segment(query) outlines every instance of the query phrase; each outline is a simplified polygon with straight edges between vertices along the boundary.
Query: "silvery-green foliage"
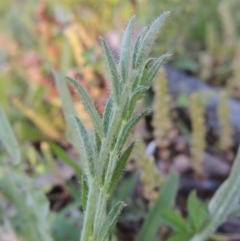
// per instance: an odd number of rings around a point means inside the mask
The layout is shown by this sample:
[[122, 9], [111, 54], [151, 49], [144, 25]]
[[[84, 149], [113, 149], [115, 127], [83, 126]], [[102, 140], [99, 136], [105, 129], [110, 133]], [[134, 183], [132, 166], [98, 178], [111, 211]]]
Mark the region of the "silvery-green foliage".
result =
[[17, 234], [25, 241], [30, 241], [34, 240], [41, 241], [53, 241], [49, 232], [50, 227], [50, 223], [48, 222], [49, 206], [48, 200], [41, 189], [37, 189], [33, 180], [26, 175], [18, 164], [20, 164], [20, 151], [18, 143], [7, 119], [2, 109], [0, 107], [0, 140], [3, 144], [8, 155], [4, 155], [0, 153], [0, 195], [9, 206], [15, 211], [9, 216], [6, 209], [3, 217], [10, 220]]
[[6, 117], [4, 113], [2, 108], [0, 106], [0, 142], [2, 142], [4, 147], [7, 151], [11, 159], [11, 162], [14, 164], [18, 164], [20, 161], [20, 153], [19, 146], [14, 134]]
[[[76, 141], [84, 170], [84, 208], [85, 212], [84, 221], [84, 225], [81, 234], [81, 241], [103, 241], [108, 240], [109, 234], [120, 213], [125, 204], [121, 202], [116, 203], [111, 210], [107, 210], [107, 206], [108, 200], [116, 186], [124, 170], [127, 161], [135, 144], [133, 143], [126, 147], [125, 145], [131, 131], [141, 118], [150, 113], [148, 109], [136, 114], [134, 113], [137, 101], [141, 99], [150, 86], [152, 80], [155, 76], [159, 68], [169, 56], [169, 53], [158, 58], [148, 58], [153, 44], [158, 35], [160, 29], [169, 13], [165, 12], [154, 20], [152, 24], [139, 34], [135, 42], [133, 40], [133, 30], [135, 22], [135, 17], [131, 18], [124, 32], [118, 64], [114, 58], [107, 43], [102, 38], [101, 40], [108, 72], [108, 79], [110, 83], [110, 94], [102, 116], [97, 111], [93, 102], [84, 88], [74, 79], [68, 78], [82, 101], [93, 125], [93, 130], [90, 130], [85, 127], [80, 117], [75, 117], [75, 126], [78, 136]], [[69, 115], [66, 119], [67, 107], [63, 105], [66, 121], [69, 122]], [[64, 104], [64, 92], [60, 88], [59, 92]], [[59, 77], [56, 75], [58, 86], [59, 88]]]
[[33, 181], [22, 172], [19, 170], [15, 170], [6, 167], [3, 169], [4, 173], [0, 178], [0, 184], [1, 194], [10, 204], [15, 211], [15, 214], [9, 217], [14, 228], [17, 234], [25, 241], [39, 240], [40, 241], [52, 241], [50, 233], [50, 222], [47, 221], [49, 212], [49, 204], [47, 199], [42, 190], [37, 189]]

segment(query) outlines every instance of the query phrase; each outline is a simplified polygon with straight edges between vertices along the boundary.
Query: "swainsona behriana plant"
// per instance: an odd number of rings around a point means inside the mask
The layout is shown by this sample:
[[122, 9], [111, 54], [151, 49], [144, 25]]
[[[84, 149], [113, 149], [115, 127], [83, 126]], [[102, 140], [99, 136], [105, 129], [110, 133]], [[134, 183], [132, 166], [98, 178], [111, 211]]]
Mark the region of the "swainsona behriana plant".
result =
[[137, 101], [141, 99], [146, 91], [150, 88], [151, 83], [161, 65], [169, 57], [169, 53], [156, 58], [148, 58], [153, 44], [158, 35], [160, 29], [169, 13], [165, 12], [154, 20], [151, 25], [140, 33], [135, 42], [132, 41], [132, 35], [135, 18], [131, 18], [124, 33], [118, 64], [115, 60], [106, 42], [101, 39], [108, 71], [109, 75], [108, 77], [110, 84], [110, 94], [106, 104], [104, 112], [102, 116], [97, 111], [92, 100], [84, 88], [75, 80], [68, 78], [74, 86], [82, 101], [93, 125], [93, 130], [88, 130], [79, 117], [75, 117], [75, 120], [78, 136], [73, 133], [75, 143], [73, 145], [78, 147], [82, 163], [84, 168], [85, 191], [82, 195], [86, 201], [83, 207], [84, 211], [84, 222], [81, 234], [81, 241], [102, 241], [109, 240], [109, 234], [112, 228], [125, 205], [123, 202], [115, 203], [110, 211], [107, 208], [108, 201], [122, 174], [129, 156], [135, 144], [133, 143], [126, 147], [126, 141], [130, 133], [133, 128], [141, 118], [151, 112], [147, 109], [137, 114], [134, 113]]

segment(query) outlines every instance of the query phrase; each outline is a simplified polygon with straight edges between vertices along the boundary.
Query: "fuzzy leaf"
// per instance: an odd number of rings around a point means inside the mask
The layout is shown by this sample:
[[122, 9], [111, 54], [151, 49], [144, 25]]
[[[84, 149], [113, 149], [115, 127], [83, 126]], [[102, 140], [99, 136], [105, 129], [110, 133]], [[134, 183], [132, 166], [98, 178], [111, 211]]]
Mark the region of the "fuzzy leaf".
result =
[[87, 182], [86, 181], [83, 175], [81, 179], [82, 180], [81, 183], [81, 206], [83, 210], [85, 210], [87, 202], [88, 190]]
[[112, 112], [113, 106], [113, 100], [111, 96], [109, 97], [104, 110], [103, 117], [103, 123], [104, 133], [106, 134], [108, 131], [109, 125], [111, 121]]
[[56, 156], [63, 162], [74, 170], [78, 178], [80, 178], [82, 175], [82, 171], [79, 165], [64, 151], [61, 147], [56, 144], [52, 142], [50, 144], [51, 149]]
[[159, 227], [163, 222], [163, 220], [160, 213], [168, 208], [171, 208], [174, 202], [177, 191], [179, 179], [176, 173], [172, 172], [171, 172], [168, 177], [163, 186], [160, 192], [159, 196], [154, 205], [148, 214], [140, 231], [137, 238], [137, 241], [153, 241], [156, 233]]
[[240, 149], [239, 149], [229, 177], [224, 182], [216, 192], [209, 203], [208, 208], [210, 216], [208, 221], [209, 222], [205, 224], [204, 228], [194, 235], [191, 239], [191, 241], [203, 241], [213, 234], [213, 233], [217, 228], [220, 225], [231, 215], [233, 210], [239, 207], [239, 203], [240, 191], [239, 187], [240, 185], [240, 177], [239, 173], [240, 169]]
[[120, 87], [120, 83], [119, 76], [117, 70], [116, 64], [114, 60], [110, 50], [108, 46], [104, 40], [104, 39], [101, 38], [101, 40], [104, 52], [107, 65], [108, 70], [110, 74], [110, 80], [111, 88], [114, 100], [117, 102], [115, 103], [119, 103]]
[[136, 61], [139, 50], [142, 40], [145, 35], [145, 32], [146, 34], [148, 28], [146, 26], [143, 30], [138, 36], [135, 42], [134, 47], [132, 61], [132, 67], [135, 68], [136, 66]]
[[103, 135], [103, 129], [100, 116], [92, 100], [85, 89], [75, 80], [69, 77], [67, 77], [76, 89], [79, 96], [82, 100], [85, 106], [85, 110], [86, 110], [89, 116], [96, 131], [101, 138]]
[[141, 66], [145, 60], [148, 56], [151, 50], [151, 48], [158, 35], [159, 31], [161, 27], [164, 23], [166, 19], [169, 14], [169, 12], [165, 12], [162, 14], [156, 19], [153, 22], [146, 33], [139, 47], [139, 49], [138, 53], [136, 57], [136, 67]]
[[233, 208], [231, 213], [230, 213], [228, 218], [236, 217], [240, 217], [240, 206], [236, 206], [238, 207]]
[[116, 192], [114, 192], [114, 194], [111, 199], [111, 202], [114, 203], [117, 201], [115, 200], [126, 200], [129, 196], [132, 191], [133, 191], [135, 186], [139, 179], [139, 174], [137, 171], [128, 176], [122, 180], [121, 179], [121, 183], [116, 190]]
[[194, 191], [189, 195], [187, 203], [188, 211], [188, 219], [191, 225], [195, 231], [197, 231], [201, 229], [202, 227], [207, 221], [209, 217], [209, 216], [206, 205], [205, 204], [200, 202], [198, 199], [195, 191]]
[[101, 241], [105, 241], [105, 240], [107, 236], [110, 232], [115, 223], [116, 223], [117, 219], [121, 213], [123, 209], [126, 205], [126, 204], [122, 202], [119, 202], [115, 204], [106, 218], [100, 229], [98, 236], [96, 240]]
[[99, 136], [95, 131], [94, 133], [94, 140], [95, 146], [94, 144], [95, 148], [96, 151], [94, 152], [99, 153], [101, 146], [101, 140]]
[[240, 188], [239, 190], [240, 182], [240, 174], [239, 176], [240, 168], [240, 150], [238, 150], [237, 156], [233, 165], [232, 168], [230, 175], [228, 178], [215, 193], [209, 204], [209, 211], [211, 216], [217, 216], [220, 220], [218, 221], [224, 220], [230, 213], [233, 207], [237, 207], [239, 204], [238, 205], [240, 194]]
[[227, 215], [228, 210], [232, 208], [233, 206], [237, 206], [238, 205], [238, 201], [240, 194], [240, 188], [239, 190], [240, 182], [240, 174], [239, 176], [240, 168], [240, 150], [239, 148], [237, 156], [234, 163], [232, 167], [232, 170], [229, 177], [228, 178], [215, 193], [209, 204], [209, 211], [211, 215], [214, 215], [218, 212], [223, 216]]
[[153, 63], [149, 69], [147, 73], [146, 78], [144, 82], [145, 83], [141, 83], [145, 86], [147, 86], [151, 84], [151, 82], [157, 73], [157, 72], [159, 69], [166, 61], [171, 55], [172, 54], [165, 54], [161, 56], [154, 61], [153, 62]]
[[132, 96], [128, 105], [127, 112], [127, 118], [132, 115], [133, 112], [136, 106], [137, 101], [141, 99], [144, 94], [149, 88], [150, 87], [139, 86], [141, 87], [136, 88], [132, 95]]
[[67, 137], [71, 144], [75, 146], [76, 148], [76, 142], [77, 138], [75, 130], [73, 127], [75, 124], [75, 122], [73, 118], [71, 117], [76, 116], [76, 112], [74, 106], [67, 84], [67, 83], [64, 76], [63, 76], [59, 73], [55, 71], [53, 71], [53, 74], [56, 87], [57, 87], [58, 93], [60, 95], [63, 111], [64, 117], [67, 127]]
[[4, 175], [0, 179], [0, 184], [1, 196], [4, 196], [10, 203], [16, 212], [13, 216], [11, 220], [14, 226], [17, 225], [18, 229], [19, 236], [21, 236], [21, 240], [28, 241], [38, 240], [39, 241], [53, 241], [49, 231], [50, 226], [49, 213], [49, 203], [44, 193], [40, 188], [35, 185], [35, 182], [19, 169], [9, 168], [4, 168]]
[[13, 163], [15, 164], [19, 164], [20, 160], [20, 150], [18, 142], [15, 136], [8, 120], [7, 119], [5, 114], [2, 108], [0, 106], [0, 139], [2, 142], [8, 153], [12, 159]]
[[131, 18], [124, 33], [123, 39], [122, 42], [120, 57], [120, 67], [121, 79], [123, 82], [127, 82], [129, 75], [129, 69], [131, 58], [131, 37], [132, 35], [133, 27], [135, 20], [135, 16]]
[[133, 75], [132, 79], [131, 88], [131, 92], [134, 92], [135, 89], [139, 87], [139, 83], [140, 75], [139, 73], [135, 72], [135, 76]]
[[146, 84], [147, 80], [146, 82], [147, 77], [148, 79], [147, 74], [149, 69], [152, 63], [155, 59], [153, 58], [149, 58], [145, 61], [144, 66], [143, 68], [142, 68], [140, 76], [138, 82], [138, 86], [144, 85], [146, 86], [145, 82]]
[[127, 162], [130, 155], [133, 149], [134, 145], [134, 143], [130, 144], [132, 145], [129, 145], [117, 161], [117, 164], [111, 177], [110, 182], [108, 186], [106, 191], [109, 196], [111, 195], [115, 188], [122, 174]]
[[161, 214], [162, 219], [165, 224], [170, 226], [170, 227], [176, 231], [186, 232], [190, 232], [187, 221], [183, 219], [181, 215], [178, 212], [171, 209], [167, 209], [169, 210], [164, 210]]
[[128, 121], [123, 129], [123, 131], [119, 134], [119, 138], [117, 140], [116, 146], [117, 150], [121, 150], [126, 141], [126, 140], [129, 135], [131, 131], [138, 122], [145, 116], [151, 113], [152, 111], [148, 109], [147, 109], [138, 114], [134, 116]]
[[87, 171], [89, 173], [93, 176], [95, 172], [94, 167], [94, 162], [95, 150], [91, 140], [89, 134], [87, 130], [80, 119], [77, 117], [75, 117], [76, 122], [78, 131], [79, 131], [79, 135], [80, 151], [80, 156], [81, 154], [85, 167], [86, 165]]

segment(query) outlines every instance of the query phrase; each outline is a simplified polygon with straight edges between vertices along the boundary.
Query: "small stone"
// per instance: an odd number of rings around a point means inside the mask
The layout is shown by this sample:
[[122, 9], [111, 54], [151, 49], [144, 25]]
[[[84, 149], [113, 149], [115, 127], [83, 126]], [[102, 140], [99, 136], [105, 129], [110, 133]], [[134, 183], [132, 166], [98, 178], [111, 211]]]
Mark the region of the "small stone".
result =
[[229, 162], [224, 162], [220, 157], [214, 156], [208, 153], [205, 153], [203, 163], [203, 167], [204, 175], [207, 177], [227, 177], [230, 171], [230, 167]]
[[190, 160], [188, 156], [184, 155], [179, 155], [175, 157], [173, 161], [173, 166], [176, 171], [180, 173], [184, 173], [185, 172], [191, 168]]
[[187, 144], [185, 138], [181, 137], [178, 137], [175, 143], [175, 147], [176, 151], [181, 152], [183, 152], [187, 150]]

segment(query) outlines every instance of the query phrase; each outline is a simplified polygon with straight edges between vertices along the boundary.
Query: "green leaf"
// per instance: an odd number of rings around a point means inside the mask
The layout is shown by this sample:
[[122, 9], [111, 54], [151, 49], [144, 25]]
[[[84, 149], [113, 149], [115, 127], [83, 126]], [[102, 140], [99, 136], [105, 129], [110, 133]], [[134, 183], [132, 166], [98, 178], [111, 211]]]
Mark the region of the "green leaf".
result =
[[81, 181], [81, 206], [83, 209], [84, 211], [86, 208], [87, 201], [88, 191], [88, 186], [85, 178], [83, 177], [85, 176], [82, 176]]
[[71, 144], [75, 146], [73, 147], [77, 147], [76, 143], [77, 137], [75, 130], [73, 127], [74, 125], [75, 127], [75, 122], [73, 116], [76, 116], [76, 113], [72, 99], [68, 88], [67, 83], [64, 76], [59, 73], [55, 71], [53, 71], [54, 80], [59, 94], [60, 96], [63, 110], [64, 118], [66, 122], [67, 128], [67, 137]]
[[126, 124], [122, 131], [119, 135], [119, 138], [117, 140], [116, 146], [115, 144], [117, 150], [121, 150], [126, 141], [126, 140], [129, 135], [131, 131], [138, 122], [145, 116], [151, 113], [152, 111], [148, 109], [147, 109], [136, 115], [131, 118]]
[[69, 77], [67, 77], [76, 89], [79, 96], [82, 100], [86, 110], [89, 116], [96, 131], [101, 138], [103, 135], [103, 129], [101, 119], [94, 104], [92, 100], [85, 89], [75, 80]]
[[142, 68], [140, 76], [138, 81], [137, 86], [145, 85], [146, 87], [146, 79], [148, 78], [147, 76], [148, 70], [150, 67], [152, 63], [155, 59], [153, 58], [148, 58], [145, 62], [143, 68]]
[[[232, 212], [239, 206], [240, 190], [239, 188], [240, 184], [240, 174], [239, 176], [240, 168], [240, 149], [239, 149], [229, 177], [224, 182], [216, 192], [212, 198], [208, 206], [208, 210], [210, 215], [208, 222], [204, 226], [204, 228], [194, 235], [191, 239], [191, 241], [203, 241], [213, 234], [217, 227], [227, 220], [233, 213]], [[238, 213], [235, 214], [238, 215]]]
[[236, 217], [240, 217], [240, 206], [236, 206], [238, 207], [233, 208], [232, 212], [230, 213], [228, 218]]
[[172, 172], [171, 172], [168, 177], [163, 186], [160, 192], [159, 196], [154, 205], [148, 214], [140, 231], [137, 238], [137, 241], [153, 241], [156, 233], [160, 225], [163, 224], [163, 220], [161, 216], [161, 212], [168, 208], [172, 207], [173, 204], [177, 193], [179, 179], [176, 173]]
[[96, 240], [101, 241], [105, 241], [106, 238], [109, 233], [116, 222], [118, 217], [119, 217], [123, 209], [126, 205], [126, 204], [122, 202], [117, 202], [112, 208], [105, 220], [101, 227], [98, 235], [96, 239]]
[[35, 185], [33, 180], [31, 179], [24, 173], [20, 169], [6, 168], [4, 170], [4, 174], [0, 180], [0, 187], [1, 193], [10, 203], [16, 212], [11, 219], [13, 226], [17, 227], [18, 232], [24, 241], [30, 241], [34, 240], [45, 241], [53, 241], [51, 236], [49, 232], [50, 225], [49, 218], [49, 203], [45, 195], [42, 190]]
[[177, 67], [175, 68], [180, 69], [186, 71], [190, 71], [194, 73], [198, 73], [197, 72], [199, 69], [199, 64], [194, 59], [187, 57], [181, 57], [181, 58], [175, 61], [174, 62], [174, 67]]
[[136, 57], [136, 67], [141, 66], [145, 60], [148, 56], [151, 50], [151, 48], [158, 35], [159, 31], [161, 27], [164, 23], [166, 19], [169, 14], [169, 12], [165, 12], [162, 14], [156, 19], [153, 22], [146, 33], [139, 47], [139, 49], [138, 53]]
[[84, 163], [84, 166], [85, 164], [87, 170], [86, 170], [88, 174], [86, 175], [90, 174], [92, 176], [94, 176], [95, 170], [94, 162], [95, 158], [95, 150], [92, 142], [90, 138], [89, 134], [87, 130], [80, 119], [77, 117], [75, 117], [77, 126], [79, 133], [78, 137], [79, 135], [80, 150], [80, 154]]
[[120, 67], [121, 79], [123, 82], [127, 82], [129, 75], [129, 70], [131, 58], [131, 51], [132, 53], [131, 46], [131, 39], [133, 30], [133, 26], [135, 21], [135, 16], [131, 18], [124, 33], [124, 34], [122, 42], [120, 57]]
[[187, 221], [183, 219], [179, 212], [175, 211], [171, 209], [168, 209], [161, 212], [161, 216], [165, 224], [170, 226], [170, 227], [176, 231], [186, 232], [190, 232]]
[[172, 55], [170, 54], [165, 54], [161, 56], [154, 61], [153, 62], [147, 73], [147, 77], [144, 84], [143, 82], [142, 84], [147, 86], [151, 84], [151, 82], [157, 73], [157, 72], [161, 66], [165, 63], [166, 63], [166, 60]]
[[146, 87], [140, 86], [141, 87], [137, 87], [133, 93], [129, 103], [128, 102], [128, 107], [126, 111], [127, 115], [126, 114], [126, 118], [129, 118], [132, 114], [136, 106], [137, 101], [140, 100], [149, 88], [150, 87]]
[[136, 68], [136, 63], [137, 57], [139, 50], [142, 40], [146, 33], [148, 29], [146, 26], [143, 30], [138, 36], [135, 42], [134, 47], [132, 61], [132, 67], [135, 68]]
[[101, 143], [102, 145], [101, 140], [99, 136], [95, 131], [94, 133], [94, 137], [95, 149], [96, 151], [94, 152], [99, 153], [100, 151], [101, 145]]
[[139, 177], [137, 170], [136, 172], [132, 173], [131, 174], [131, 175], [125, 178], [124, 177], [122, 181], [121, 179], [121, 183], [116, 190], [116, 191], [113, 196], [111, 201], [120, 200], [124, 200], [124, 201], [128, 198], [130, 193], [133, 191], [135, 186], [138, 181]]
[[61, 241], [71, 240], [72, 241], [79, 241], [79, 229], [77, 228], [78, 220], [75, 220], [78, 218], [71, 218], [67, 216], [69, 215], [63, 215], [62, 213], [56, 212], [52, 212], [51, 215], [51, 232], [54, 240]]
[[109, 97], [104, 110], [103, 117], [103, 123], [104, 133], [106, 134], [108, 131], [110, 122], [111, 122], [112, 111], [113, 107], [113, 100], [111, 96]]
[[14, 134], [10, 124], [2, 108], [0, 106], [0, 139], [2, 142], [8, 153], [12, 159], [12, 162], [15, 164], [19, 164], [20, 162], [20, 148], [17, 140]]
[[110, 183], [108, 184], [107, 191], [106, 191], [109, 196], [111, 195], [115, 188], [122, 174], [127, 162], [130, 155], [133, 149], [134, 145], [134, 143], [130, 144], [132, 145], [129, 145], [117, 161], [117, 164], [112, 175], [110, 179]]
[[116, 64], [110, 51], [108, 46], [102, 37], [101, 40], [104, 52], [107, 65], [108, 70], [110, 74], [110, 80], [111, 88], [113, 96], [114, 99], [116, 103], [119, 103], [120, 87], [120, 83], [119, 76], [117, 70]]
[[207, 221], [209, 217], [208, 211], [207, 210], [207, 206], [203, 203], [201, 203], [198, 199], [195, 191], [194, 191], [189, 195], [187, 203], [188, 211], [188, 219], [191, 225], [195, 231], [197, 231], [201, 229], [202, 227]]
[[166, 240], [168, 241], [189, 241], [191, 237], [191, 234], [184, 232], [176, 232], [178, 233], [173, 233], [175, 234], [171, 235], [169, 239]]
[[209, 204], [209, 212], [211, 216], [215, 216], [216, 219], [220, 221], [224, 221], [226, 218], [231, 212], [233, 208], [233, 207], [237, 207], [239, 205], [240, 189], [239, 190], [240, 182], [240, 174], [239, 176], [240, 168], [240, 151], [239, 149], [229, 177], [227, 179], [216, 192], [211, 200]]
[[67, 165], [71, 167], [75, 172], [78, 178], [81, 178], [82, 174], [82, 171], [79, 165], [67, 154], [66, 153], [61, 147], [56, 144], [52, 142], [50, 144], [51, 149], [56, 156]]

